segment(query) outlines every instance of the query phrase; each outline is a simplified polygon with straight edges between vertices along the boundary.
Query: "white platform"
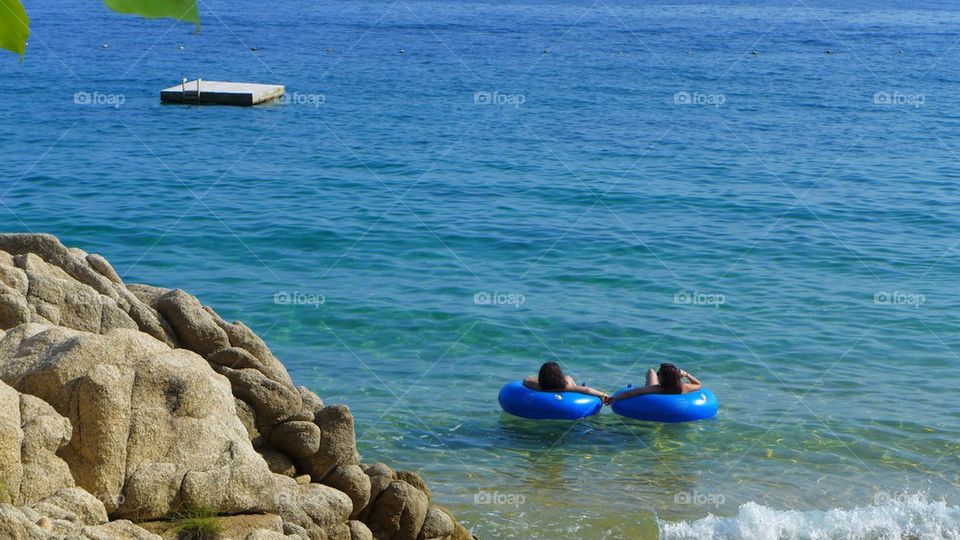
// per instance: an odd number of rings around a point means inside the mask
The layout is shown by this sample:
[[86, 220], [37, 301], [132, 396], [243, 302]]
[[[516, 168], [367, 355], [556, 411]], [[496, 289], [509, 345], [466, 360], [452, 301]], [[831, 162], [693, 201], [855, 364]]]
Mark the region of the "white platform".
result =
[[249, 106], [271, 101], [284, 95], [285, 87], [281, 85], [274, 85], [238, 82], [202, 81], [195, 80], [161, 90], [161, 102], [196, 104], [215, 104]]

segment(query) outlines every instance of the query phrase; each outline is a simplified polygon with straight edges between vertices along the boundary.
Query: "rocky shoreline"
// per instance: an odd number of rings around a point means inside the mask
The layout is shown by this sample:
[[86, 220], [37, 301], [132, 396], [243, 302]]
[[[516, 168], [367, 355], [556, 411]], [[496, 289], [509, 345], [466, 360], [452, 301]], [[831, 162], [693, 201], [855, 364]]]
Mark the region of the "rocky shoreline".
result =
[[104, 257], [65, 246], [52, 235], [0, 233], [0, 538], [68, 538], [101, 539], [218, 538], [242, 540], [297, 539], [311, 540], [426, 539], [468, 540], [472, 537], [445, 508], [434, 504], [426, 483], [413, 471], [395, 471], [383, 463], [362, 464], [355, 442], [354, 419], [345, 405], [326, 406], [309, 388], [295, 386], [284, 366], [254, 332], [240, 322], [228, 323], [185, 291], [124, 283]]

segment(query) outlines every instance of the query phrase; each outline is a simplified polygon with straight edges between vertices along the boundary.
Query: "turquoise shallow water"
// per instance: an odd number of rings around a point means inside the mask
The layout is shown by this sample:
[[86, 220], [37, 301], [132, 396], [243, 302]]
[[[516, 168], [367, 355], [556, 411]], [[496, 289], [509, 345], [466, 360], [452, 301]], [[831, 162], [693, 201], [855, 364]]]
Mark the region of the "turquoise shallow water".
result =
[[[299, 382], [354, 410], [363, 457], [421, 471], [441, 499], [482, 538], [791, 537], [960, 538], [960, 417], [953, 393], [958, 377], [958, 155], [960, 15], [950, 3], [759, 2], [643, 4], [608, 1], [496, 3], [431, 1], [304, 3], [201, 2], [203, 29], [124, 17], [72, 0], [52, 5], [27, 1], [35, 29], [24, 64], [4, 56], [0, 132], [0, 214], [4, 230], [48, 232], [109, 258], [127, 281], [185, 288], [230, 319], [242, 319], [263, 336]], [[575, 425], [523, 422], [500, 413], [495, 397], [503, 382], [532, 372], [545, 360], [559, 360], [577, 379], [608, 389], [641, 381], [646, 367], [671, 360], [701, 377], [722, 401], [718, 419], [690, 425], [660, 426], [622, 420], [608, 412]], [[160, 106], [157, 92], [182, 77], [286, 83], [288, 102], [254, 109]]]

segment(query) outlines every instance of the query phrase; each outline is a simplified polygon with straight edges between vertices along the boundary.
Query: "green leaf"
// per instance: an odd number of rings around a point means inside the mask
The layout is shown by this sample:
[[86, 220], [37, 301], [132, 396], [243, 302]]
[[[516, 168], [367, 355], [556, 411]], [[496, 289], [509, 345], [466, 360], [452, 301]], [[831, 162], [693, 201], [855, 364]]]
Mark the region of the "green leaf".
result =
[[104, 0], [105, 5], [112, 10], [120, 13], [137, 15], [149, 18], [171, 18], [181, 21], [193, 22], [198, 28], [200, 23], [196, 0]]
[[29, 19], [22, 5], [19, 0], [0, 0], [0, 48], [6, 49], [14, 52], [23, 57], [25, 52], [26, 42], [29, 32]]

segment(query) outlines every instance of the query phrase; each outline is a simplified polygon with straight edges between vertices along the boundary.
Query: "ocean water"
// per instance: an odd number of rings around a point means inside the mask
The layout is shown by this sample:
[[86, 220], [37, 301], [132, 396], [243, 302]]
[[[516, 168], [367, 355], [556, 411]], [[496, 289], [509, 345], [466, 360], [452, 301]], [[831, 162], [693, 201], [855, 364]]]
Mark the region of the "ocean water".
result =
[[[834, 1], [627, 2], [622, 0], [474, 2], [439, 0], [276, 2], [200, 0], [203, 29], [112, 14], [98, 3], [26, 1], [34, 29], [25, 61], [0, 55], [0, 221], [3, 230], [46, 232], [110, 259], [125, 280], [186, 289], [230, 319], [242, 319], [265, 338], [298, 382], [353, 410], [363, 459], [420, 471], [438, 499], [482, 538], [960, 538], [960, 409], [957, 405], [960, 283], [960, 12], [954, 2]], [[700, 377], [721, 400], [718, 418], [689, 425], [654, 425], [603, 414], [578, 423], [527, 422], [504, 415], [495, 401], [501, 384], [531, 373], [545, 360], [557, 360], [578, 379], [607, 390], [642, 381], [645, 368], [670, 360]], [[157, 94], [183, 77], [286, 84], [287, 102], [255, 108], [161, 106]]]

